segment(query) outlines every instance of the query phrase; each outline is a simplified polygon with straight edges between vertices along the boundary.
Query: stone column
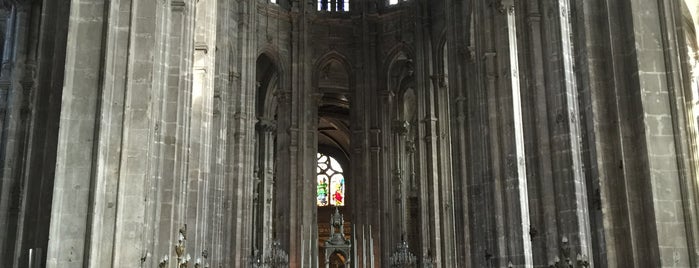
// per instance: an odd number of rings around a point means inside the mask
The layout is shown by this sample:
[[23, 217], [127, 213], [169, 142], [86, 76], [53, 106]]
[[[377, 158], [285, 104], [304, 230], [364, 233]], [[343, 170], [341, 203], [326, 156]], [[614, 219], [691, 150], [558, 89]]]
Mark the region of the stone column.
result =
[[[459, 178], [464, 192], [462, 217], [464, 225], [468, 226], [465, 231], [464, 243], [468, 244], [466, 256], [473, 256], [465, 259], [466, 264], [476, 267], [498, 266], [494, 259], [499, 249], [496, 242], [498, 238], [495, 222], [497, 214], [494, 202], [494, 178], [497, 173], [493, 160], [495, 153], [490, 145], [497, 140], [495, 136], [497, 131], [490, 128], [490, 121], [493, 116], [493, 101], [489, 99], [496, 89], [497, 72], [494, 68], [495, 54], [493, 46], [491, 12], [488, 1], [471, 1], [469, 5], [460, 10], [463, 14], [457, 18], [470, 17], [469, 27], [459, 30], [457, 35], [465, 35], [472, 39], [469, 43], [459, 42], [457, 47], [458, 55], [457, 60], [463, 64], [461, 72], [457, 74], [462, 82], [461, 88], [455, 89], [452, 93], [462, 92], [464, 99], [454, 98], [457, 102], [453, 108], [463, 108], [466, 115], [462, 128], [457, 124], [458, 131], [463, 132], [463, 154], [455, 153], [459, 158], [456, 163], [462, 162], [468, 170], [462, 170], [459, 174], [466, 174]], [[457, 139], [455, 145], [461, 142]]]
[[253, 210], [252, 205], [253, 200], [252, 189], [254, 181], [253, 173], [254, 165], [255, 107], [256, 82], [256, 60], [259, 52], [257, 46], [256, 30], [258, 18], [257, 9], [260, 1], [244, 1], [236, 4], [231, 3], [236, 9], [238, 17], [236, 23], [239, 42], [235, 42], [236, 49], [231, 51], [233, 60], [228, 63], [231, 67], [232, 86], [228, 89], [231, 93], [230, 102], [227, 112], [229, 117], [226, 128], [228, 144], [226, 149], [228, 165], [226, 177], [228, 178], [228, 194], [231, 201], [229, 224], [230, 232], [231, 249], [226, 253], [232, 256], [229, 265], [240, 267], [247, 265], [252, 253]]
[[[477, 2], [474, 9], [479, 11], [473, 29], [484, 29], [483, 37], [476, 40], [475, 57], [480, 63], [477, 68], [482, 90], [470, 96], [476, 98], [474, 109], [478, 109], [478, 102], [486, 102], [487, 115], [481, 113], [472, 121], [473, 127], [481, 126], [487, 129], [486, 137], [474, 137], [474, 157], [487, 157], [490, 168], [475, 167], [472, 197], [468, 198], [474, 202], [473, 209], [483, 207], [485, 215], [475, 214], [473, 219], [474, 233], [472, 241], [481, 252], [472, 251], [472, 255], [485, 253], [485, 259], [471, 259], [479, 266], [508, 266], [511, 262], [514, 267], [532, 267], [531, 242], [529, 235], [529, 212], [526, 169], [521, 108], [520, 80], [519, 75], [516, 9], [513, 1], [500, 1], [495, 5], [489, 5], [484, 2]], [[478, 142], [487, 142], [487, 149], [477, 144]], [[477, 219], [480, 215], [485, 219]], [[487, 126], [482, 125], [487, 122]]]
[[[55, 163], [59, 115], [61, 102], [60, 98], [63, 87], [63, 73], [69, 10], [68, 0], [44, 2], [41, 6], [38, 1], [33, 2], [31, 21], [29, 29], [28, 69], [25, 74], [24, 83], [33, 87], [27, 100], [31, 113], [25, 122], [27, 131], [22, 168], [23, 180], [20, 216], [17, 220], [17, 240], [5, 242], [14, 243], [14, 266], [25, 267], [31, 264], [45, 265], [47, 244], [49, 239], [48, 231], [49, 227]], [[36, 62], [36, 82], [31, 83], [32, 73], [29, 69], [34, 64], [30, 62]]]
[[[350, 120], [351, 134], [351, 154], [350, 159], [351, 173], [353, 177], [353, 187], [348, 188], [348, 195], [353, 211], [352, 222], [357, 229], [353, 231], [357, 236], [357, 241], [365, 241], [357, 243], [357, 258], [353, 262], [360, 267], [365, 267], [369, 259], [366, 249], [366, 242], [369, 236], [364, 231], [369, 225], [374, 224], [379, 214], [375, 211], [379, 209], [371, 203], [377, 183], [374, 179], [371, 169], [371, 144], [369, 135], [372, 124], [373, 113], [369, 111], [373, 105], [375, 87], [372, 80], [373, 62], [376, 58], [375, 41], [376, 36], [371, 34], [372, 25], [363, 18], [356, 17], [351, 21], [361, 29], [355, 36], [362, 41], [357, 43], [356, 59], [353, 70], [347, 70], [355, 74], [356, 79], [351, 98]], [[361, 14], [367, 14], [363, 1], [356, 3], [352, 0], [352, 9]]]
[[276, 238], [273, 232], [274, 222], [273, 208], [275, 201], [274, 195], [275, 189], [275, 154], [276, 150], [275, 145], [276, 123], [273, 119], [267, 118], [260, 118], [256, 127], [258, 134], [258, 159], [257, 180], [256, 204], [259, 208], [257, 212], [259, 221], [255, 230], [257, 236], [259, 236], [257, 244], [262, 254], [263, 258], [268, 256], [272, 240]]
[[[31, 160], [36, 148], [32, 140], [36, 137], [34, 127], [38, 124], [34, 119], [36, 114], [35, 103], [37, 96], [37, 57], [41, 28], [40, 6], [32, 1], [15, 1], [11, 8], [13, 22], [6, 24], [13, 29], [8, 29], [6, 35], [12, 43], [5, 47], [8, 58], [3, 59], [3, 70], [0, 74], [0, 83], [5, 85], [0, 87], [0, 105], [7, 109], [1, 113], [0, 125], [2, 132], [1, 143], [3, 149], [1, 163], [2, 180], [0, 186], [0, 207], [0, 231], [6, 235], [6, 239], [0, 236], [1, 243], [0, 252], [5, 255], [0, 258], [7, 261], [4, 265], [21, 265], [22, 260], [26, 262], [28, 253], [24, 248], [25, 238], [32, 237], [32, 232], [25, 232], [25, 224], [34, 219], [34, 211], [27, 209], [27, 205], [33, 202], [29, 197], [35, 193], [37, 180], [30, 174], [33, 170]], [[15, 249], [1, 251], [5, 247]]]
[[507, 40], [507, 50], [501, 47], [498, 54], [509, 56], [499, 58], [499, 63], [500, 72], [507, 75], [500, 80], [502, 88], [506, 89], [499, 94], [506, 114], [501, 114], [504, 122], [501, 126], [504, 141], [502, 151], [505, 155], [502, 168], [505, 178], [503, 186], [505, 197], [507, 218], [507, 260], [502, 260], [508, 264], [512, 263], [516, 267], [533, 267], [531, 239], [529, 231], [530, 227], [530, 212], [528, 191], [526, 154], [524, 144], [522, 109], [521, 84], [520, 78], [518, 32], [517, 9], [513, 0], [504, 0], [500, 12], [505, 14], [507, 32], [500, 32], [502, 40]]
[[473, 24], [473, 2], [445, 0], [446, 40], [446, 51], [441, 60], [447, 61], [442, 63], [444, 69], [443, 73], [448, 74], [447, 83], [449, 89], [446, 103], [450, 104], [447, 117], [450, 123], [450, 141], [448, 145], [451, 152], [453, 196], [456, 256], [454, 261], [458, 265], [471, 265], [470, 242], [471, 235], [469, 210], [468, 182], [473, 179], [471, 172], [476, 169], [471, 167], [475, 160], [469, 157], [469, 131], [475, 131], [467, 125], [470, 117], [478, 118], [472, 114], [467, 114], [469, 106], [467, 93], [475, 91], [475, 87], [470, 86], [470, 81], [466, 74], [475, 74], [474, 59], [471, 54], [474, 42], [472, 30]]
[[[380, 248], [382, 256], [389, 256], [391, 253], [396, 242], [400, 240], [400, 214], [397, 209], [399, 202], [399, 195], [396, 191], [398, 183], [395, 179], [394, 174], [395, 169], [393, 157], [393, 150], [392, 127], [393, 121], [391, 117], [391, 105], [393, 105], [393, 92], [386, 90], [378, 90], [377, 94], [375, 110], [377, 127], [372, 130], [370, 138], [372, 145], [372, 175], [378, 183], [377, 194], [369, 197], [371, 201], [370, 206], [377, 206], [377, 211], [383, 216], [380, 220], [380, 225], [371, 227], [378, 233], [374, 237], [380, 237], [382, 248]], [[383, 258], [382, 263], [387, 261], [387, 258]]]
[[[392, 190], [393, 200], [391, 200], [394, 205], [394, 218], [396, 218], [396, 222], [393, 226], [395, 230], [393, 236], [400, 239], [403, 235], [406, 240], [407, 238], [407, 219], [407, 185], [409, 182], [409, 172], [407, 163], [409, 155], [406, 148], [406, 135], [410, 127], [407, 121], [395, 120], [393, 123], [392, 132], [394, 137], [393, 148], [393, 155], [392, 155], [394, 166], [392, 179], [394, 184], [391, 190]], [[397, 106], [402, 108], [402, 103], [398, 103]], [[399, 228], [395, 228], [396, 224]]]
[[232, 193], [227, 186], [230, 182], [230, 178], [226, 176], [226, 169], [235, 163], [229, 163], [227, 151], [228, 138], [226, 126], [229, 118], [228, 107], [238, 95], [230, 89], [234, 88], [234, 66], [231, 62], [238, 43], [229, 40], [238, 40], [237, 23], [238, 15], [234, 5], [225, 0], [218, 0], [215, 5], [216, 13], [216, 38], [213, 46], [216, 50], [213, 61], [214, 67], [212, 71], [214, 76], [213, 90], [211, 160], [211, 177], [209, 202], [212, 208], [212, 214], [216, 217], [207, 233], [209, 243], [208, 258], [210, 266], [232, 262], [231, 245], [236, 242], [231, 239], [232, 221], [231, 205]]
[[496, 216], [499, 211], [495, 205], [495, 196], [494, 181], [499, 172], [497, 168], [497, 152], [491, 144], [495, 143], [497, 139], [497, 128], [493, 128], [491, 121], [495, 114], [494, 101], [492, 96], [496, 90], [496, 84], [497, 72], [494, 67], [496, 58], [492, 31], [493, 27], [492, 16], [493, 10], [486, 1], [473, 1], [473, 26], [470, 34], [476, 38], [470, 52], [473, 53], [473, 61], [471, 69], [475, 74], [474, 79], [468, 79], [468, 89], [466, 93], [469, 108], [468, 112], [469, 116], [468, 126], [469, 132], [469, 156], [472, 162], [469, 166], [472, 171], [467, 183], [469, 207], [473, 211], [469, 214], [472, 233], [470, 241], [471, 249], [471, 255], [484, 257], [472, 258], [471, 266], [477, 267], [500, 266], [495, 257], [501, 249], [496, 241], [500, 236], [496, 227]]
[[274, 234], [280, 241], [281, 245], [289, 245], [290, 229], [290, 212], [291, 208], [289, 200], [292, 194], [287, 190], [291, 188], [290, 171], [291, 166], [289, 160], [297, 149], [291, 147], [291, 99], [292, 95], [290, 90], [280, 90], [276, 92], [276, 97], [278, 104], [278, 111], [277, 124], [275, 130], [277, 149], [275, 162], [277, 163], [274, 196], [275, 207], [274, 224]]
[[546, 78], [547, 73], [552, 72], [545, 62], [551, 58], [545, 50], [547, 40], [542, 37], [547, 31], [542, 31], [542, 12], [541, 1], [527, 1], [521, 7], [520, 19], [522, 27], [523, 39], [528, 41], [520, 44], [528, 57], [520, 57], [523, 66], [521, 75], [530, 81], [522, 86], [523, 115], [525, 140], [527, 155], [526, 161], [531, 164], [527, 166], [530, 181], [528, 185], [531, 216], [530, 234], [532, 238], [533, 260], [535, 265], [547, 265], [558, 253], [557, 246], [560, 241], [556, 219], [554, 180], [552, 162], [555, 157], [551, 153], [551, 136], [549, 129], [549, 112], [546, 108], [546, 101], [549, 95], [547, 91]]
[[87, 252], [85, 248], [90, 237], [88, 230], [90, 190], [93, 183], [95, 164], [92, 157], [95, 152], [95, 142], [98, 99], [102, 88], [99, 71], [101, 70], [102, 57], [104, 50], [102, 46], [106, 21], [105, 11], [108, 5], [104, 0], [72, 0], [67, 43], [75, 44], [67, 48], [66, 55], [64, 88], [62, 102], [57, 154], [54, 191], [51, 214], [50, 237], [47, 254], [47, 267], [75, 267], [88, 266], [84, 263]]
[[153, 198], [156, 198], [154, 221], [157, 226], [154, 231], [156, 254], [153, 260], [157, 260], [168, 254], [171, 260], [175, 259], [173, 247], [178, 241], [178, 231], [187, 225], [186, 247], [190, 254], [196, 248], [197, 226], [195, 219], [197, 213], [196, 201], [191, 200], [197, 196], [191, 189], [197, 189], [196, 178], [192, 178], [190, 171], [191, 127], [193, 95], [193, 62], [195, 49], [194, 40], [196, 5], [196, 0], [172, 0], [161, 2], [165, 19], [161, 28], [155, 28], [162, 33], [157, 39], [158, 45], [155, 68], [157, 80], [152, 83], [155, 89], [153, 107], [154, 127], [157, 134], [153, 137], [155, 144], [154, 152], [156, 159], [152, 169], [158, 181], [148, 186], [154, 187]]
[[681, 81], [682, 64], [677, 61], [682, 58], [680, 46], [681, 40], [676, 29], [681, 24], [680, 1], [651, 1], [628, 0], [624, 1], [580, 1], [578, 14], [582, 14], [578, 47], [588, 56], [579, 64], [583, 71], [583, 82], [590, 95], [590, 106], [585, 113], [592, 117], [589, 133], [592, 141], [590, 154], [595, 172], [599, 177], [601, 207], [604, 219], [604, 247], [606, 266], [621, 266], [686, 267], [697, 266], [696, 240], [696, 209], [690, 209], [696, 202], [695, 182], [688, 166], [686, 119], [684, 104], [688, 97]]
[[215, 77], [215, 60], [217, 55], [216, 40], [218, 5], [217, 0], [198, 0], [193, 3], [194, 22], [192, 31], [193, 39], [193, 49], [191, 55], [193, 72], [192, 77], [191, 121], [190, 125], [188, 201], [188, 229], [191, 225], [190, 246], [187, 251], [195, 258], [203, 259], [204, 251], [213, 250], [208, 232], [219, 218], [213, 213], [215, 205], [211, 200], [219, 188], [215, 186], [215, 180], [213, 175], [211, 153], [213, 149], [211, 144], [216, 130], [212, 127]]
[[30, 41], [31, 27], [31, 4], [23, 1], [12, 6], [10, 21], [7, 25], [7, 37], [0, 76], [0, 102], [5, 108], [2, 121], [2, 134], [0, 142], [2, 150], [0, 161], [0, 171], [2, 175], [0, 182], [0, 234], [0, 253], [3, 260], [2, 264], [9, 265], [15, 258], [15, 251], [9, 248], [16, 248], [17, 225], [21, 212], [23, 189], [25, 185], [23, 165], [26, 157], [25, 146], [29, 116], [31, 112], [30, 101], [30, 93], [33, 89], [33, 82], [36, 67], [29, 54], [33, 51]]
[[[434, 69], [442, 69], [440, 74], [432, 75], [431, 78], [433, 85], [435, 97], [435, 112], [439, 119], [437, 126], [437, 137], [439, 157], [438, 161], [440, 176], [439, 184], [440, 206], [440, 217], [443, 218], [442, 227], [445, 231], [446, 238], [442, 239], [446, 251], [445, 251], [443, 263], [449, 266], [460, 266], [457, 262], [458, 255], [456, 250], [458, 241], [455, 232], [458, 227], [455, 224], [455, 195], [459, 190], [458, 185], [455, 185], [452, 175], [451, 119], [450, 98], [450, 88], [447, 82], [446, 72], [441, 68]], [[440, 63], [443, 59], [436, 59]]]

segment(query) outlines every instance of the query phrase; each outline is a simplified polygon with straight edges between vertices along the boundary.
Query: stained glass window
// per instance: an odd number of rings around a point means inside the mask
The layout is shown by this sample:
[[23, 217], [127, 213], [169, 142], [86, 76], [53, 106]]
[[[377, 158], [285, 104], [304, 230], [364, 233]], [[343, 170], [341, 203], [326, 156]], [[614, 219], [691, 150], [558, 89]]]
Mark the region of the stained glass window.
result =
[[342, 12], [346, 12], [349, 11], [349, 0], [318, 0], [318, 4], [317, 9], [319, 11]]
[[329, 156], [318, 153], [317, 158], [317, 206], [344, 206], [345, 202], [345, 179], [342, 167], [337, 160]]

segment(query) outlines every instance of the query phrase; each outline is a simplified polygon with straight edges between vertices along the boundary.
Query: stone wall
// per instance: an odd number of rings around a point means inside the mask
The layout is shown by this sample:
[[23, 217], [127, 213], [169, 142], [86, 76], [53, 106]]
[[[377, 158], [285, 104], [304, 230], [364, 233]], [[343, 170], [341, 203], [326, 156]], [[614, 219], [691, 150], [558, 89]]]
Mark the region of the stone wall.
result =
[[167, 268], [177, 263], [176, 244], [211, 267], [245, 267], [256, 253], [269, 257], [272, 240], [278, 240], [293, 267], [317, 267], [320, 243], [316, 229], [319, 221], [315, 200], [315, 169], [320, 109], [331, 98], [345, 98], [349, 106], [336, 118], [348, 124], [336, 130], [346, 139], [336, 149], [349, 156], [347, 221], [373, 232], [355, 234], [359, 241], [373, 237], [373, 252], [354, 255], [358, 267], [389, 266], [394, 246], [404, 238], [420, 263], [434, 258], [437, 267], [544, 267], [559, 259], [582, 257], [595, 267], [695, 267], [699, 259], [695, 238], [699, 233], [696, 101], [692, 52], [696, 53], [693, 7], [678, 1], [604, 0], [512, 1], [409, 0], [393, 7], [376, 0], [352, 0], [348, 13], [317, 12], [315, 1], [217, 0], [17, 0], [1, 2], [2, 68], [0, 75], [0, 263], [6, 267], [159, 267], [168, 255]]

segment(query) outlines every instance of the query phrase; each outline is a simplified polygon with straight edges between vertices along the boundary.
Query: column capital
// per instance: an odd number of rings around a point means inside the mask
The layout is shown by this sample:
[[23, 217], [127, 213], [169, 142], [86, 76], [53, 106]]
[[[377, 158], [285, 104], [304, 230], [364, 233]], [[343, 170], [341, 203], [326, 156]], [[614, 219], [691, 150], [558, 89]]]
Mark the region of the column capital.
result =
[[263, 118], [259, 118], [256, 127], [257, 130], [263, 133], [267, 133], [274, 132], [276, 129], [276, 120], [270, 118], [266, 118], [262, 117]]

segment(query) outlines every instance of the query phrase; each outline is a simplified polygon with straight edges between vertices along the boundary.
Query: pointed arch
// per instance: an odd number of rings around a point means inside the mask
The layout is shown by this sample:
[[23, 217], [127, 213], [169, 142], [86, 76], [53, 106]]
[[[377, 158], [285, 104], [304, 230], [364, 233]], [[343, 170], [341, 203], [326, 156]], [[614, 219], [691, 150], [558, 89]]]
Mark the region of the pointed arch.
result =
[[271, 106], [275, 106], [273, 100], [280, 74], [279, 68], [272, 58], [265, 54], [260, 54], [256, 60], [256, 70], [255, 74], [256, 88], [255, 96], [256, 112], [257, 117], [270, 117], [274, 115], [268, 112], [273, 111]]
[[[257, 70], [256, 71], [256, 80], [259, 84], [256, 93], [256, 103], [257, 107], [256, 112], [258, 116], [273, 117], [277, 106], [276, 97], [277, 90], [280, 88], [283, 90], [287, 88], [288, 74], [285, 67], [287, 66], [285, 58], [281, 55], [276, 47], [269, 45], [262, 48], [258, 54], [256, 61]], [[259, 66], [262, 62], [263, 66]]]
[[443, 75], [449, 71], [444, 68], [447, 68], [447, 64], [446, 59], [448, 58], [447, 51], [447, 28], [445, 27], [441, 31], [440, 36], [437, 42], [437, 46], [434, 47], [436, 58], [435, 56], [437, 71]]
[[381, 77], [381, 84], [386, 86], [386, 88], [396, 94], [399, 94], [412, 84], [414, 84], [413, 71], [414, 73], [413, 58], [413, 51], [411, 47], [404, 43], [399, 43], [390, 50], [384, 63], [384, 66]]
[[351, 114], [350, 110], [351, 108], [350, 99], [353, 94], [355, 83], [354, 69], [351, 63], [346, 56], [333, 49], [317, 59], [313, 65], [312, 86], [317, 93], [322, 94], [323, 98], [318, 108], [319, 118], [319, 144], [334, 146], [341, 150], [345, 155], [349, 156], [349, 145], [351, 137], [349, 125]]
[[399, 43], [389, 50], [385, 59], [383, 65], [382, 73], [387, 74], [391, 69], [394, 63], [399, 60], [403, 57], [409, 59], [414, 59], [414, 50], [410, 46], [403, 42]]
[[289, 76], [288, 65], [289, 67], [289, 62], [287, 58], [279, 52], [280, 50], [279, 48], [273, 45], [266, 45], [259, 50], [257, 54], [257, 58], [263, 55], [267, 56], [273, 62], [280, 74], [279, 85], [287, 85], [287, 82], [290, 81]]
[[[340, 82], [345, 82], [346, 91], [349, 92], [354, 88], [354, 69], [347, 57], [335, 50], [333, 50], [326, 53], [315, 62], [313, 70], [312, 85], [316, 91], [321, 91], [323, 76], [329, 73], [335, 74], [336, 81], [339, 77]], [[340, 76], [344, 74], [344, 78]], [[337, 87], [340, 89], [341, 85]]]

